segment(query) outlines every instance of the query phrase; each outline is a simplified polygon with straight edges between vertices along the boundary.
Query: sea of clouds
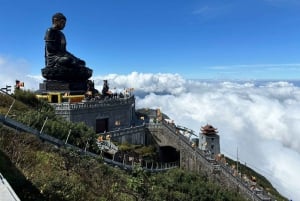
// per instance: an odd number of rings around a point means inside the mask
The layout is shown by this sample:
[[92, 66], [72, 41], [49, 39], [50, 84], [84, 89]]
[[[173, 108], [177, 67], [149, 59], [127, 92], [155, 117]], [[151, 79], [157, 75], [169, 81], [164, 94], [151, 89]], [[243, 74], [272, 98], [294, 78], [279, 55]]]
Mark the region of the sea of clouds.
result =
[[[238, 157], [240, 161], [265, 176], [278, 191], [290, 199], [297, 200], [300, 196], [300, 175], [299, 171], [300, 163], [300, 89], [294, 82], [280, 81], [236, 81], [206, 80], [188, 80], [177, 74], [149, 74], [133, 72], [127, 75], [112, 74], [93, 77], [97, 90], [101, 91], [104, 79], [108, 80], [111, 89], [115, 88], [121, 90], [125, 88], [134, 88], [134, 93], [136, 97], [136, 108], [159, 108], [179, 125], [190, 128], [199, 133], [201, 126], [211, 124], [218, 129], [221, 139], [221, 152], [234, 159]], [[25, 89], [37, 90], [42, 79], [40, 75], [35, 76], [29, 75], [25, 68], [17, 68], [25, 64], [21, 61], [11, 64], [0, 58], [0, 88], [8, 84], [13, 85], [15, 78], [25, 82]]]
[[300, 196], [300, 173], [299, 173], [300, 161], [300, 87], [293, 82], [281, 81], [239, 81], [201, 80], [188, 80], [177, 74], [147, 74], [134, 72], [127, 75], [120, 75], [114, 74], [94, 78], [97, 88], [101, 89], [104, 78], [109, 80], [110, 88], [120, 88], [124, 87], [135, 88], [134, 93], [136, 97], [136, 108], [159, 108], [178, 124], [190, 128], [199, 133], [201, 127], [207, 124], [211, 124], [218, 129], [221, 139], [221, 152], [234, 159], [238, 157], [240, 161], [263, 175], [270, 180], [274, 187], [289, 199], [297, 200]]
[[159, 108], [178, 124], [190, 128], [199, 133], [201, 127], [207, 124], [211, 124], [218, 129], [221, 139], [221, 152], [234, 159], [238, 157], [241, 162], [267, 177], [280, 192], [288, 198], [298, 199], [300, 196], [300, 176], [299, 172], [300, 162], [300, 88], [292, 82], [280, 81], [239, 81], [201, 80], [187, 80], [177, 74], [147, 74], [134, 72], [128, 75], [117, 75], [115, 74], [94, 78], [97, 88], [101, 89], [103, 81], [101, 80], [107, 79], [110, 84], [110, 88], [120, 88], [124, 87], [135, 88], [134, 93], [136, 97], [136, 108]]

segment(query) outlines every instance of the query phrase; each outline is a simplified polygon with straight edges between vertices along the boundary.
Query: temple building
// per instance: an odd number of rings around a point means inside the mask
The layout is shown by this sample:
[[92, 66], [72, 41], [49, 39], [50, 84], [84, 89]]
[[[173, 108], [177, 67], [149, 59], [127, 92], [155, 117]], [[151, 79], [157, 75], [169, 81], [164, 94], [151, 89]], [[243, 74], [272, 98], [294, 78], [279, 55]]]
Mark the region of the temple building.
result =
[[201, 131], [199, 134], [199, 148], [204, 151], [213, 158], [219, 154], [220, 152], [220, 138], [218, 134], [217, 128], [215, 128], [211, 125], [208, 124], [202, 127], [201, 126]]
[[[133, 94], [124, 95], [120, 94], [113, 97], [109, 95], [101, 94], [99, 93], [95, 94], [87, 89], [85, 93], [78, 94], [74, 94], [74, 91], [69, 89], [68, 91], [60, 89], [59, 85], [52, 89], [45, 90], [42, 94], [37, 93], [38, 98], [47, 100], [54, 108], [56, 114], [63, 117], [67, 120], [73, 122], [83, 122], [87, 125], [93, 128], [97, 133], [101, 133], [130, 127], [134, 124], [135, 114], [135, 98]], [[103, 85], [107, 84], [106, 79]]]

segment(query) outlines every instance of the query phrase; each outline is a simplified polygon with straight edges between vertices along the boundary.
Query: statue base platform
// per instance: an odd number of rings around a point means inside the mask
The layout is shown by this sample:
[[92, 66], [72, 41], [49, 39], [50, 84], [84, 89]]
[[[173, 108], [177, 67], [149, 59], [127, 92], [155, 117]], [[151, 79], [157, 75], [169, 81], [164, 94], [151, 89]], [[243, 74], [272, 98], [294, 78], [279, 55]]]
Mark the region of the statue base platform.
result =
[[80, 82], [88, 80], [92, 75], [92, 73], [93, 71], [87, 67], [80, 66], [76, 67], [72, 67], [60, 66], [58, 67], [46, 67], [41, 70], [42, 72], [42, 76], [48, 80], [64, 81], [75, 82]]
[[86, 93], [87, 89], [87, 81], [68, 82], [64, 81], [58, 81], [48, 80], [44, 80], [44, 82], [39, 84], [39, 90], [36, 92], [40, 94], [45, 94], [51, 92], [55, 92], [68, 93], [74, 95], [82, 95]]

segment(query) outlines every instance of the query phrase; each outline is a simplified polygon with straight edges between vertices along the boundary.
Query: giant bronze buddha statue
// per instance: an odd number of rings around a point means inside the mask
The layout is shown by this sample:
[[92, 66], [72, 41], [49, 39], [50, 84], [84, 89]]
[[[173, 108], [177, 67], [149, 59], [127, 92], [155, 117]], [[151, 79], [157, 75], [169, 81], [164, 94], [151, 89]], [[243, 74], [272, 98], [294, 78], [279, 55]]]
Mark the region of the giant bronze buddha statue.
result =
[[67, 81], [78, 82], [87, 81], [92, 75], [92, 70], [85, 66], [85, 61], [82, 60], [74, 56], [74, 55], [67, 51], [66, 44], [66, 40], [65, 36], [61, 30], [63, 30], [65, 26], [66, 22], [66, 17], [61, 13], [55, 13], [52, 18], [52, 27], [48, 28], [46, 32], [44, 40], [45, 40], [45, 61], [46, 67], [42, 69], [42, 76], [48, 80], [63, 81]]

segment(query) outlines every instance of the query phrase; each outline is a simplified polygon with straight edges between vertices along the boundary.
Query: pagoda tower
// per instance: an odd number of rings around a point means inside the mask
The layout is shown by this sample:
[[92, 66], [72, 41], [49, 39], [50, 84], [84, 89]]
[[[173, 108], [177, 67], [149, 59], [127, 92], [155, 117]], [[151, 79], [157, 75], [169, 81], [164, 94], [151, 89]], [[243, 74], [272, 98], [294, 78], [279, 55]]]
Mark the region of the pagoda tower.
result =
[[208, 124], [202, 127], [201, 126], [201, 131], [199, 134], [199, 148], [205, 152], [213, 158], [220, 153], [220, 137], [219, 137], [217, 128], [215, 128], [211, 125]]

